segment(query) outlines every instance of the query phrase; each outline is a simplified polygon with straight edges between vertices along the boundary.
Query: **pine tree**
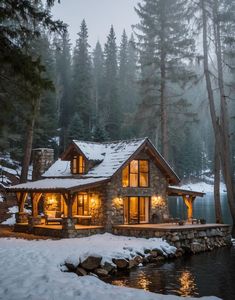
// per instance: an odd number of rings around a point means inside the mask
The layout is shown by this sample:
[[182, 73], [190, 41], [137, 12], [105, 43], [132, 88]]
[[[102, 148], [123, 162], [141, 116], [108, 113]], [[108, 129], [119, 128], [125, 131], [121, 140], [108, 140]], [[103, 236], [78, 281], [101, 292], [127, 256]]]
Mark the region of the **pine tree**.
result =
[[92, 100], [92, 89], [91, 66], [91, 60], [89, 52], [88, 35], [88, 31], [87, 26], [85, 20], [83, 20], [80, 27], [80, 31], [78, 34], [79, 38], [76, 42], [73, 59], [73, 100], [74, 98], [73, 108], [79, 115], [84, 125], [85, 134], [87, 139], [89, 139], [91, 135], [92, 125], [92, 107], [93, 109]]
[[105, 88], [104, 79], [104, 57], [103, 53], [102, 48], [99, 41], [98, 41], [95, 48], [93, 52], [93, 96], [95, 100], [96, 101], [92, 101], [95, 103], [95, 110], [94, 115], [95, 123], [96, 125], [98, 121], [99, 123], [99, 119], [105, 117], [103, 116], [102, 115], [102, 108], [104, 105], [104, 86]]
[[111, 26], [110, 32], [107, 38], [107, 43], [106, 41], [104, 53], [105, 55], [105, 60], [104, 77], [106, 86], [105, 87], [105, 97], [104, 95], [105, 106], [102, 108], [103, 112], [103, 116], [105, 116], [105, 129], [107, 132], [110, 139], [120, 139], [120, 105], [118, 99], [117, 70], [118, 72], [117, 59], [117, 51], [116, 38], [113, 26]]
[[160, 141], [162, 153], [167, 160], [169, 153], [169, 130], [168, 125], [170, 120], [169, 115], [169, 108], [171, 104], [171, 100], [173, 92], [170, 88], [170, 83], [181, 85], [190, 79], [192, 75], [190, 71], [186, 66], [184, 62], [191, 59], [194, 48], [194, 40], [188, 36], [189, 29], [187, 21], [188, 15], [188, 0], [144, 0], [142, 5], [140, 2], [136, 11], [140, 18], [140, 23], [135, 27], [139, 41], [140, 56], [140, 60], [142, 71], [142, 85], [144, 97], [143, 101], [148, 107], [151, 112], [155, 105], [155, 119], [160, 116], [160, 122], [161, 126]]
[[83, 122], [78, 113], [75, 113], [70, 123], [68, 130], [68, 137], [70, 141], [74, 139], [81, 140], [85, 140], [86, 138], [85, 128]]
[[63, 38], [57, 37], [54, 42], [55, 51], [56, 71], [56, 78], [55, 82], [56, 86], [57, 104], [57, 118], [59, 121], [59, 129], [60, 127], [59, 136], [59, 152], [64, 151], [68, 143], [68, 127], [70, 123], [71, 118], [73, 114], [72, 104], [71, 79], [72, 72], [71, 67], [71, 58], [69, 38], [68, 33], [64, 33], [62, 37]]

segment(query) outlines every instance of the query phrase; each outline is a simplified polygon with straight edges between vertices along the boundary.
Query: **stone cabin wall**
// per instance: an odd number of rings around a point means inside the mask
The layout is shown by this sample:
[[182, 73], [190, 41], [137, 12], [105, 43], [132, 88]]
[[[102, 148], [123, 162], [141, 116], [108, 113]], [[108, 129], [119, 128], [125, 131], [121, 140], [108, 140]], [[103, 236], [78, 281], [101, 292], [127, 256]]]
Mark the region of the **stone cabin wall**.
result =
[[143, 151], [133, 159], [145, 159], [149, 160], [150, 172], [150, 186], [147, 188], [140, 188], [122, 187], [122, 170], [120, 170], [106, 186], [105, 216], [105, 227], [106, 231], [111, 232], [113, 225], [119, 225], [124, 223], [124, 218], [123, 197], [130, 196], [140, 196], [151, 197], [150, 206], [150, 223], [154, 221], [161, 222], [164, 214], [169, 214], [168, 210], [166, 190], [168, 184], [165, 177], [148, 154]]

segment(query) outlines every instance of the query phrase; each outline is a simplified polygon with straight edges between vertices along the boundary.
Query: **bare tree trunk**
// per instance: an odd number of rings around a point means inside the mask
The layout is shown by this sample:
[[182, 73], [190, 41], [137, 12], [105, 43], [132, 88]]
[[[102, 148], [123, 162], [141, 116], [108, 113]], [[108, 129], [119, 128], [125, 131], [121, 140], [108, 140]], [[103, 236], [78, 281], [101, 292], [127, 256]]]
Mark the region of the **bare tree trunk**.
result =
[[162, 12], [163, 10], [161, 21], [161, 45], [160, 66], [160, 72], [161, 76], [160, 89], [160, 98], [161, 120], [161, 142], [162, 154], [167, 161], [169, 153], [168, 144], [168, 130], [167, 126], [168, 122], [167, 112], [166, 93], [166, 60], [165, 45], [164, 47], [165, 41], [165, 16], [164, 12], [166, 8], [164, 2], [161, 4], [163, 5]]
[[221, 150], [222, 160], [221, 158], [222, 166], [222, 170], [227, 190], [227, 194], [229, 206], [233, 221], [233, 229], [235, 234], [235, 192], [233, 189], [233, 175], [231, 166], [232, 166], [231, 148], [230, 144], [229, 131], [229, 118], [227, 104], [227, 99], [225, 95], [224, 81], [223, 72], [222, 53], [221, 40], [221, 36], [220, 21], [218, 17], [218, 0], [214, 0], [214, 26], [215, 30], [214, 31], [215, 39], [217, 64], [218, 74], [218, 82], [220, 94], [220, 99], [221, 121], [220, 131], [221, 139]]
[[30, 162], [32, 149], [34, 132], [35, 124], [36, 117], [40, 106], [40, 98], [38, 98], [33, 104], [33, 110], [31, 115], [30, 118], [29, 124], [27, 128], [26, 137], [25, 141], [24, 154], [21, 173], [20, 179], [20, 183], [28, 182], [27, 181], [28, 173]]
[[220, 146], [221, 142], [219, 132], [219, 122], [217, 122], [216, 109], [215, 110], [214, 96], [212, 88], [211, 80], [210, 75], [208, 59], [207, 27], [208, 26], [207, 21], [206, 9], [205, 4], [205, 0], [201, 0], [202, 17], [203, 25], [203, 43], [204, 65], [204, 70], [206, 81], [207, 90], [210, 110], [210, 112], [215, 140], [215, 155], [214, 166], [215, 170], [214, 193], [215, 204], [216, 218], [217, 223], [221, 217], [221, 213], [219, 189], [220, 175], [219, 177], [220, 167]]
[[223, 223], [222, 214], [221, 204], [220, 199], [220, 159], [218, 145], [217, 146], [215, 142], [214, 164], [214, 195], [215, 211], [216, 223]]

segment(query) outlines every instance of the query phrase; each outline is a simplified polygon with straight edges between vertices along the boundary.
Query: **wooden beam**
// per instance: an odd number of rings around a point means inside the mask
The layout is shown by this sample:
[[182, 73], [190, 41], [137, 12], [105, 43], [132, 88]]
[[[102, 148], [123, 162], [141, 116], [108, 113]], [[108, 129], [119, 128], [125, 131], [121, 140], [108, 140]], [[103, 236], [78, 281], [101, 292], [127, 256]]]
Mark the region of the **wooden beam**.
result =
[[32, 210], [32, 216], [34, 217], [38, 216], [38, 203], [42, 195], [42, 193], [31, 193]]
[[193, 217], [193, 203], [196, 197], [194, 196], [188, 195], [184, 195], [182, 196], [185, 204], [186, 204], [187, 208], [187, 216], [188, 220], [192, 219]]

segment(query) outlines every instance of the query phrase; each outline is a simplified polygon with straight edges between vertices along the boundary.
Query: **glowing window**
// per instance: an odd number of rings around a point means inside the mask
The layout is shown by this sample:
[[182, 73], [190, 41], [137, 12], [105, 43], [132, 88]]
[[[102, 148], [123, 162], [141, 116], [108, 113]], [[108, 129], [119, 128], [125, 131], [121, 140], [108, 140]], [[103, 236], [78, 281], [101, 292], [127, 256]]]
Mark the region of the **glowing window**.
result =
[[125, 187], [149, 187], [149, 161], [147, 160], [132, 160], [129, 165], [128, 165], [123, 169], [122, 174], [122, 186]]
[[85, 161], [83, 156], [81, 155], [76, 155], [78, 156], [74, 156], [72, 160], [72, 164], [71, 168], [72, 170], [72, 174], [83, 174], [85, 171]]

